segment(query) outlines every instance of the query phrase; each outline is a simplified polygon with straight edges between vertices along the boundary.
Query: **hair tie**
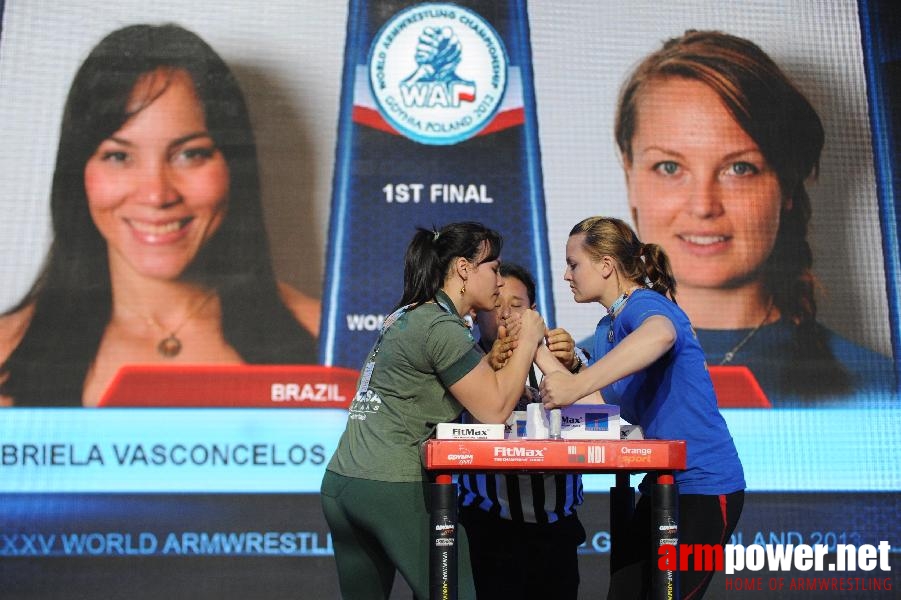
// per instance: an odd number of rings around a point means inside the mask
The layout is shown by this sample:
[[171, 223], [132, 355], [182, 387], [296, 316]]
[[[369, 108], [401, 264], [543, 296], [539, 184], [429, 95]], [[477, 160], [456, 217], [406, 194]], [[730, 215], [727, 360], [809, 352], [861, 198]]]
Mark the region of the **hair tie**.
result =
[[[644, 275], [644, 282], [647, 288], [653, 288], [654, 284], [650, 279], [648, 275]], [[643, 246], [641, 252], [638, 256], [642, 263], [646, 265], [646, 258], [643, 252]]]
[[440, 233], [439, 231], [435, 230], [433, 230], [433, 242], [437, 241], [439, 237]]

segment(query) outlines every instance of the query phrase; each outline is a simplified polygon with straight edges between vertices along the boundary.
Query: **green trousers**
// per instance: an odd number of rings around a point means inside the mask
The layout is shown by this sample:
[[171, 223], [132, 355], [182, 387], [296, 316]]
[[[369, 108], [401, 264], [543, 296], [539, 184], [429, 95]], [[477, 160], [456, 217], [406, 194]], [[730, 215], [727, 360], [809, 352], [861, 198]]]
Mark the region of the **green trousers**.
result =
[[[327, 470], [322, 482], [320, 499], [331, 533], [342, 598], [346, 600], [388, 599], [390, 595], [396, 572], [400, 572], [418, 600], [426, 600], [429, 595], [429, 529], [428, 482], [402, 483], [377, 481], [343, 476]], [[465, 530], [460, 526], [457, 531], [458, 577], [458, 598], [462, 600], [475, 599], [475, 593]]]

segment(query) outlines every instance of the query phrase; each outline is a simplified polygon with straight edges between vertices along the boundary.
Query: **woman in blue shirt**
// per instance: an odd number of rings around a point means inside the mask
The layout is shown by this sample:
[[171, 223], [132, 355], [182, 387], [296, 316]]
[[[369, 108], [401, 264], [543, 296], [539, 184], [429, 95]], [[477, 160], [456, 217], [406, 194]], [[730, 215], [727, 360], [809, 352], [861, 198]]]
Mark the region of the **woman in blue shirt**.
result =
[[[643, 244], [628, 224], [614, 218], [594, 217], [582, 221], [571, 230], [566, 249], [566, 277], [577, 303], [598, 302], [608, 310], [597, 326], [590, 364], [574, 375], [554, 363], [548, 350], [540, 348], [537, 358], [545, 376], [540, 387], [545, 408], [562, 407], [599, 390], [604, 401], [620, 406], [622, 416], [631, 423], [641, 425], [647, 438], [687, 440], [687, 469], [676, 474], [680, 508], [680, 544], [725, 544], [735, 527], [743, 505], [745, 483], [742, 466], [729, 430], [717, 407], [716, 398], [703, 353], [687, 316], [675, 303], [675, 283], [668, 257], [657, 244]], [[612, 576], [609, 598], [643, 598], [647, 593], [648, 570], [657, 563], [650, 544], [651, 509], [646, 480], [630, 527], [628, 559]], [[696, 599], [704, 594], [713, 572], [680, 572], [681, 597]]]

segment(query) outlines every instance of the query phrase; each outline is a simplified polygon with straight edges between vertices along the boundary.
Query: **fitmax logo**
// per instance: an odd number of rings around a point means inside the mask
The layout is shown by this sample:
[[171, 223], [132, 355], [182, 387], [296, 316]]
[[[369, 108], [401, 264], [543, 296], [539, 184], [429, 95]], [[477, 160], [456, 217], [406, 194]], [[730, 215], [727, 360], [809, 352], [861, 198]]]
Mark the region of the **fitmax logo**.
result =
[[513, 458], [544, 458], [545, 449], [534, 449], [515, 447], [494, 447], [494, 457]]

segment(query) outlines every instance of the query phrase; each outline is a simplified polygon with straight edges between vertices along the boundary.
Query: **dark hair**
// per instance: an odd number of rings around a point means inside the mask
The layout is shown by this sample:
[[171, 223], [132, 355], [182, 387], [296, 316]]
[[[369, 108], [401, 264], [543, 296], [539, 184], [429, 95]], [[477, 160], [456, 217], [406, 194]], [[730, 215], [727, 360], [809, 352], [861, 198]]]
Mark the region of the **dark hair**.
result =
[[9, 313], [34, 305], [34, 312], [25, 335], [0, 370], [5, 377], [0, 393], [13, 397], [16, 404], [50, 404], [80, 401], [85, 379], [112, 313], [111, 286], [106, 243], [94, 225], [88, 207], [84, 181], [84, 167], [98, 146], [162, 93], [142, 99], [136, 110], [128, 110], [136, 84], [144, 76], [164, 77], [166, 86], [175, 72], [182, 71], [190, 76], [203, 108], [208, 131], [228, 164], [231, 184], [226, 217], [217, 231], [199, 252], [182, 277], [216, 289], [221, 300], [223, 337], [249, 363], [315, 362], [314, 339], [298, 323], [279, 296], [263, 220], [256, 147], [243, 94], [231, 70], [207, 43], [190, 31], [174, 24], [129, 26], [110, 33], [94, 47], [74, 77], [64, 110], [51, 195], [51, 207], [54, 237], [46, 261], [32, 288]]
[[502, 245], [502, 239], [498, 233], [477, 222], [460, 222], [446, 225], [440, 229], [432, 229], [418, 228], [405, 253], [404, 266], [404, 288], [403, 295], [395, 308], [411, 304], [417, 305], [433, 299], [443, 284], [452, 262], [455, 258], [462, 257], [479, 264], [495, 260], [499, 257]]
[[811, 208], [804, 181], [817, 172], [824, 139], [823, 127], [816, 110], [765, 52], [749, 40], [716, 31], [689, 30], [682, 36], [668, 40], [661, 49], [647, 56], [634, 70], [622, 87], [615, 120], [615, 138], [625, 161], [632, 161], [632, 140], [638, 125], [637, 103], [642, 93], [655, 82], [671, 77], [678, 77], [702, 82], [717, 94], [739, 125], [759, 147], [768, 164], [778, 176], [783, 197], [791, 201], [784, 204], [774, 247], [764, 266], [764, 281], [776, 307], [797, 325], [814, 321], [816, 314], [815, 290], [816, 282], [811, 270], [812, 252], [807, 237]]
[[524, 267], [516, 263], [502, 262], [498, 271], [500, 276], [505, 277], [512, 277], [517, 279], [525, 286], [530, 306], [535, 304], [536, 290], [534, 279], [529, 271]]
[[633, 229], [621, 219], [597, 216], [584, 219], [573, 227], [569, 236], [584, 234], [583, 246], [593, 261], [599, 261], [605, 256], [610, 256], [616, 261], [624, 276], [634, 284], [651, 289], [675, 301], [676, 282], [672, 272], [669, 259], [665, 252], [659, 245], [642, 243]]

